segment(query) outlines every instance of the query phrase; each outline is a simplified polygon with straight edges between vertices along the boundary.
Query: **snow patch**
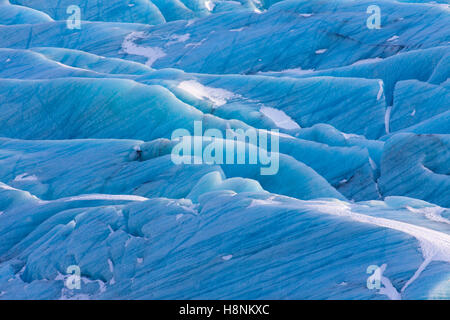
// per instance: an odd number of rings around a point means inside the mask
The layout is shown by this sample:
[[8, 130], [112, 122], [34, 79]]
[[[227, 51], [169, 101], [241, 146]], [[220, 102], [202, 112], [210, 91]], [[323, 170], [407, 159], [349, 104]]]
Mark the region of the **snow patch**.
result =
[[198, 19], [191, 19], [186, 22], [186, 27], [193, 25], [197, 20]]
[[215, 4], [212, 2], [214, 1], [208, 0], [206, 1], [205, 2], [205, 6], [207, 10], [211, 12], [215, 8]]
[[177, 35], [178, 34], [173, 35], [168, 39], [171, 41], [167, 42], [167, 46], [169, 46], [177, 43], [181, 43], [185, 42], [190, 39], [190, 34], [188, 33], [189, 34]]
[[28, 173], [24, 173], [15, 177], [14, 182], [29, 181], [38, 181], [38, 178], [34, 175], [29, 175]]
[[341, 132], [341, 135], [347, 140], [354, 138], [365, 139], [359, 135], [350, 133], [347, 133]]
[[215, 106], [221, 106], [227, 103], [227, 99], [228, 100], [233, 98], [237, 96], [233, 93], [224, 89], [218, 88], [213, 88], [205, 86], [198, 82], [194, 80], [187, 81], [182, 81], [177, 87], [189, 93], [198, 99], [204, 100], [205, 98], [211, 101]]
[[196, 48], [202, 45], [206, 40], [207, 39], [203, 39], [199, 42], [192, 42], [185, 45], [185, 48], [192, 47], [192, 48]]
[[267, 117], [273, 121], [278, 127], [285, 129], [300, 129], [300, 126], [294, 121], [286, 114], [282, 111], [271, 107], [267, 107], [265, 106], [260, 108], [260, 112], [261, 112]]
[[114, 271], [114, 267], [113, 263], [111, 259], [108, 259], [108, 262], [109, 270], [112, 274]]
[[397, 40], [399, 37], [400, 36], [395, 35], [393, 36], [387, 40], [389, 42]]
[[373, 63], [378, 62], [383, 60], [384, 59], [378, 57], [376, 58], [372, 58], [359, 60], [355, 62], [352, 64], [350, 65], [352, 66], [364, 64]]
[[241, 28], [228, 30], [231, 32], [240, 32], [244, 30], [246, 28], [244, 27], [241, 27]]
[[413, 213], [420, 214], [424, 216], [429, 220], [441, 223], [450, 224], [450, 220], [446, 219], [447, 218], [442, 217], [441, 213], [444, 212], [444, 209], [440, 207], [430, 207], [414, 208], [409, 206], [405, 206], [407, 210]]
[[299, 68], [286, 69], [281, 71], [270, 71], [264, 72], [260, 71], [256, 73], [258, 74], [262, 74], [260, 75], [269, 74], [285, 74], [302, 75], [309, 74], [315, 72], [315, 70], [313, 69], [303, 69], [299, 67]]
[[146, 57], [148, 59], [145, 64], [150, 67], [154, 64], [155, 61], [167, 55], [161, 48], [157, 47], [150, 47], [140, 46], [134, 43], [136, 42], [134, 41], [145, 38], [144, 32], [132, 32], [126, 36], [122, 44], [122, 51], [128, 54]]

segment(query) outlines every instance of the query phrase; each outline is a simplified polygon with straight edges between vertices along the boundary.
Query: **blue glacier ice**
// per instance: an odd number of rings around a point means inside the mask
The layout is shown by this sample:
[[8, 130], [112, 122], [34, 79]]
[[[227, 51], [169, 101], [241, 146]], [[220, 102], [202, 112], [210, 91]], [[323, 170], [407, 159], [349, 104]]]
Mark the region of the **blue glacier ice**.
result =
[[[448, 0], [325, 0], [46, 0], [0, 0], [0, 299], [450, 299], [450, 9]], [[244, 153], [243, 162], [204, 161], [197, 156], [214, 144], [214, 158], [229, 153], [228, 145], [236, 138], [236, 151]], [[381, 28], [368, 28], [370, 5], [381, 7]], [[251, 163], [253, 154], [269, 156], [274, 163]], [[74, 14], [70, 6], [80, 9], [79, 26], [70, 25]], [[73, 287], [73, 266], [79, 270], [79, 287]], [[271, 145], [252, 139], [251, 134], [269, 139]], [[173, 154], [181, 144], [187, 154]], [[273, 164], [275, 174], [263, 174]], [[378, 274], [379, 286], [370, 285]], [[241, 132], [234, 137], [227, 136], [230, 131]], [[187, 133], [174, 137], [178, 129]]]

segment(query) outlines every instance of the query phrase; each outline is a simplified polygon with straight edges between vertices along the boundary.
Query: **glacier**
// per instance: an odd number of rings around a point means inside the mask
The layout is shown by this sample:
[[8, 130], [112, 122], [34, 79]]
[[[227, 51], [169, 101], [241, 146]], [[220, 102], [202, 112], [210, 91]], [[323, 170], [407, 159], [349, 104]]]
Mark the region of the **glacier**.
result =
[[[450, 299], [450, 2], [421, 0], [209, 0], [0, 0], [0, 300], [17, 299], [359, 299]], [[235, 145], [247, 154], [271, 151], [278, 161], [276, 175], [261, 175], [262, 163], [195, 162], [196, 145], [205, 149], [212, 138], [201, 134], [215, 132], [214, 140], [225, 144], [214, 153], [226, 154], [229, 130], [266, 135], [279, 143], [277, 152], [244, 138]], [[181, 140], [189, 145], [189, 161], [174, 163], [173, 150]], [[368, 28], [368, 6], [381, 7], [381, 26], [374, 29]], [[80, 8], [79, 27], [70, 24], [70, 5]], [[173, 132], [182, 129], [189, 133], [180, 140], [174, 139]], [[201, 122], [204, 133], [197, 133], [195, 124]], [[71, 286], [74, 276], [80, 286]]]

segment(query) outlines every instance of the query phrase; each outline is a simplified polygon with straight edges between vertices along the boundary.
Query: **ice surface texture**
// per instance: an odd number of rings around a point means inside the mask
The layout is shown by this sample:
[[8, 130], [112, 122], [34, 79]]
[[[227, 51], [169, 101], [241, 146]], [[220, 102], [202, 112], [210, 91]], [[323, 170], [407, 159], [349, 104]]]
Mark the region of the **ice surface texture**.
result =
[[[450, 299], [450, 10], [447, 1], [263, 0], [218, 1], [188, 0], [47, 0], [0, 0], [0, 299]], [[175, 164], [171, 158], [173, 130], [183, 128], [193, 132], [194, 121], [202, 121], [204, 129], [279, 130], [279, 172], [274, 176], [262, 176], [258, 165], [206, 164]], [[369, 29], [366, 24], [370, 4], [381, 7], [381, 29]], [[81, 269], [81, 289], [67, 288], [67, 267], [75, 265]], [[80, 30], [67, 28], [68, 6], [79, 5], [81, 12]], [[367, 267], [380, 266], [381, 288], [369, 289]], [[260, 146], [245, 143], [244, 150], [259, 150]]]

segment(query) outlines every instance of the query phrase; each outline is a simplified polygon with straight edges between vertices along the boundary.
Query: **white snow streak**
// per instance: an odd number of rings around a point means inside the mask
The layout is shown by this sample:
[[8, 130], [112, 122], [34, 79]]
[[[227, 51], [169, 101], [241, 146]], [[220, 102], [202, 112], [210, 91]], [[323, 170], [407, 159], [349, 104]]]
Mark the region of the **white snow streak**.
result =
[[376, 58], [372, 58], [359, 60], [355, 62], [352, 64], [350, 65], [353, 66], [364, 64], [373, 63], [378, 62], [383, 60], [383, 59], [378, 57]]
[[256, 73], [259, 74], [263, 75], [267, 74], [269, 75], [272, 74], [285, 74], [290, 75], [288, 74], [298, 75], [302, 75], [309, 74], [315, 72], [315, 70], [313, 69], [291, 68], [293, 69], [287, 69], [279, 71], [270, 71], [264, 72], [260, 71]]
[[14, 182], [27, 181], [38, 181], [38, 178], [34, 175], [30, 175], [27, 173], [23, 173], [25, 174], [21, 174], [15, 177]]
[[189, 93], [198, 99], [204, 100], [205, 98], [211, 101], [214, 105], [219, 106], [226, 104], [229, 99], [236, 97], [237, 96], [233, 93], [224, 89], [218, 88], [213, 88], [205, 86], [198, 82], [194, 80], [187, 81], [182, 81], [177, 87]]
[[206, 2], [205, 0], [205, 6], [207, 9], [207, 10], [211, 12], [214, 9], [215, 5], [211, 0], [207, 0]]
[[385, 124], [385, 130], [388, 135], [390, 131], [390, 113], [391, 115], [392, 106], [388, 106], [385, 112], [385, 116], [384, 120]]
[[145, 64], [150, 67], [152, 66], [155, 61], [167, 55], [161, 48], [157, 47], [150, 47], [140, 46], [134, 43], [137, 39], [142, 39], [145, 37], [143, 32], [132, 32], [126, 36], [122, 44], [122, 51], [128, 54], [146, 57], [148, 59]]
[[377, 94], [377, 100], [380, 100], [383, 94], [384, 90], [384, 82], [382, 80], [378, 80], [379, 88], [379, 90]]
[[283, 203], [276, 201], [274, 201], [275, 196], [272, 196], [267, 199], [254, 199], [248, 207], [249, 208], [258, 206], [273, 205], [280, 205]]
[[[352, 211], [352, 210], [358, 207], [339, 201], [313, 201], [306, 205], [325, 213], [338, 216], [348, 217], [358, 222], [370, 224], [395, 230], [408, 234], [414, 237], [419, 241], [424, 261], [410, 280], [405, 285], [401, 291], [404, 291], [411, 283], [417, 279], [429, 263], [433, 261], [441, 261], [450, 263], [450, 235], [434, 230], [400, 221], [366, 215]], [[392, 295], [392, 288], [386, 287], [386, 294]]]
[[399, 37], [400, 36], [395, 35], [393, 36], [387, 40], [389, 42], [397, 40]]
[[87, 195], [82, 195], [76, 196], [60, 199], [66, 202], [70, 201], [85, 200], [107, 200], [126, 201], [146, 201], [150, 199], [144, 197], [132, 195], [119, 195], [97, 194], [89, 194]]

